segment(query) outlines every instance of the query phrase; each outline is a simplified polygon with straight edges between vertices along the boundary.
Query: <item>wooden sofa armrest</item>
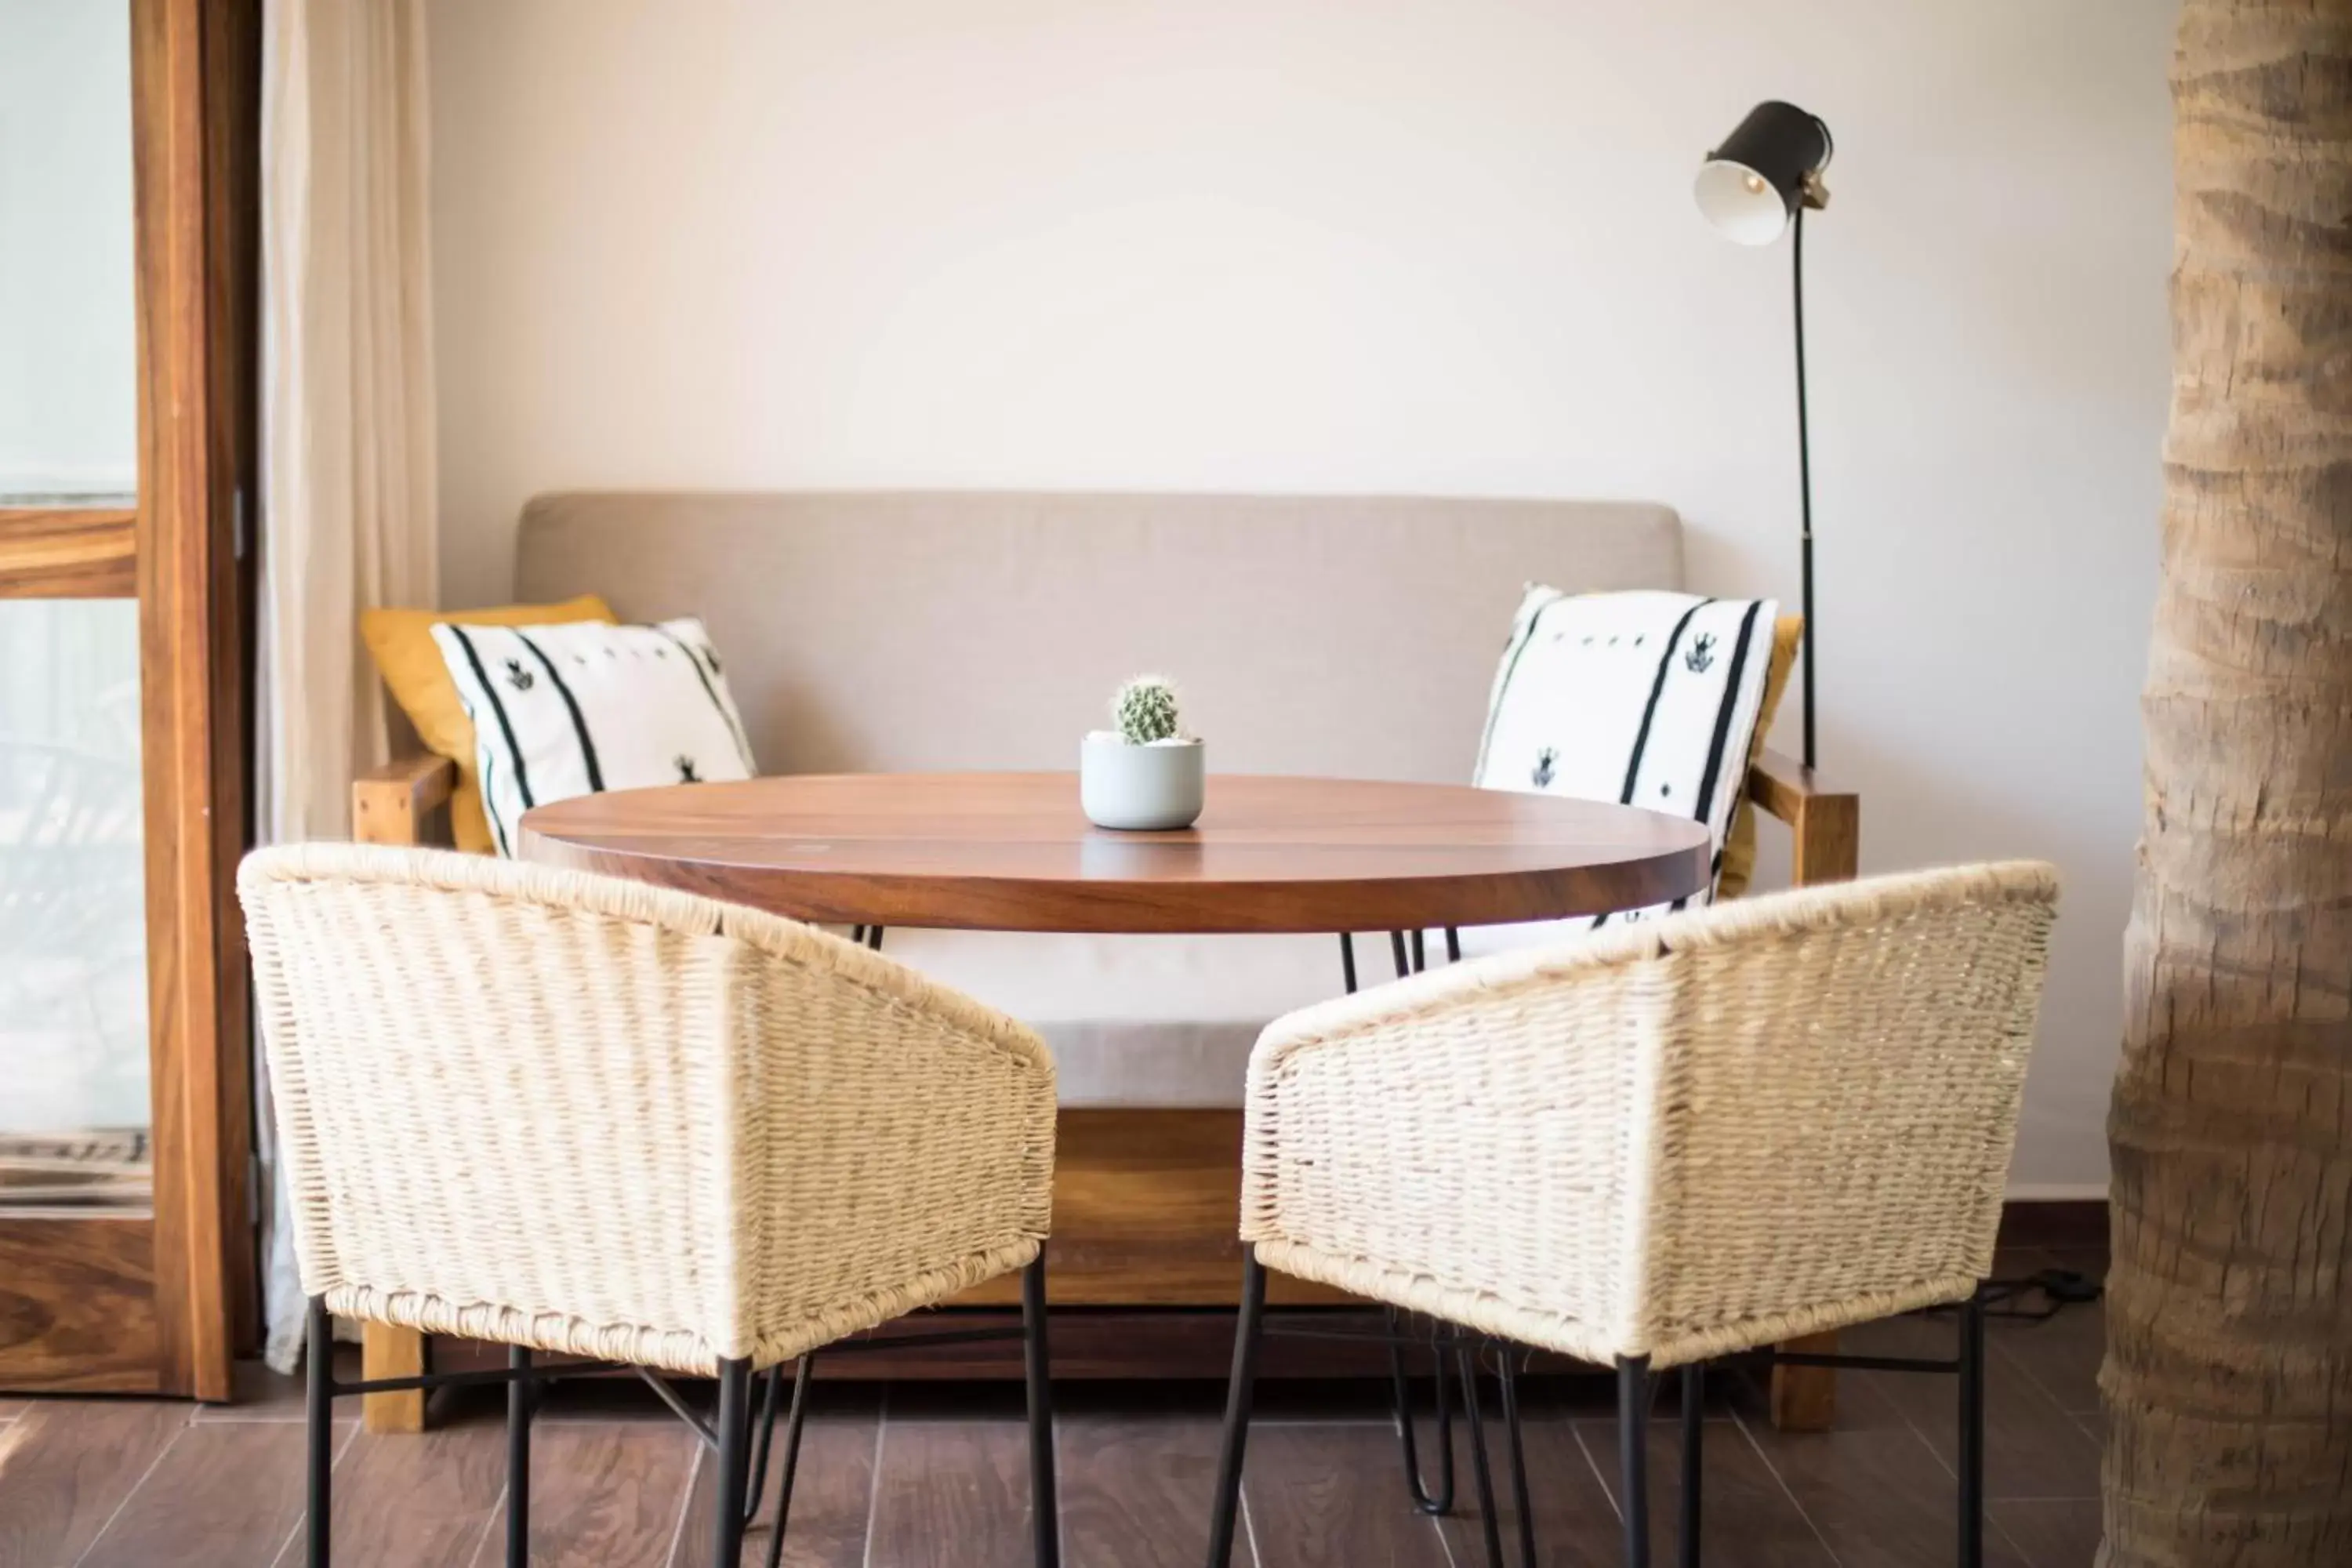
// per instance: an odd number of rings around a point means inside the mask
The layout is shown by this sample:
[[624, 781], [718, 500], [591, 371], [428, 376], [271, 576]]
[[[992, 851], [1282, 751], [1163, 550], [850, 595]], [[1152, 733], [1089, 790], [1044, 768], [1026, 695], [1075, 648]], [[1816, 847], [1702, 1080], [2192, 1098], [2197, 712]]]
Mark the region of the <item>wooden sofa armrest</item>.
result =
[[1790, 826], [1793, 840], [1791, 881], [1797, 886], [1808, 886], [1850, 879], [1858, 875], [1859, 795], [1832, 786], [1814, 770], [1769, 748], [1759, 755], [1749, 773], [1747, 794], [1759, 809]]
[[456, 765], [444, 756], [421, 754], [396, 760], [356, 777], [352, 788], [353, 836], [361, 842], [391, 845], [417, 845], [429, 842], [427, 826], [431, 812], [448, 802], [457, 783]]

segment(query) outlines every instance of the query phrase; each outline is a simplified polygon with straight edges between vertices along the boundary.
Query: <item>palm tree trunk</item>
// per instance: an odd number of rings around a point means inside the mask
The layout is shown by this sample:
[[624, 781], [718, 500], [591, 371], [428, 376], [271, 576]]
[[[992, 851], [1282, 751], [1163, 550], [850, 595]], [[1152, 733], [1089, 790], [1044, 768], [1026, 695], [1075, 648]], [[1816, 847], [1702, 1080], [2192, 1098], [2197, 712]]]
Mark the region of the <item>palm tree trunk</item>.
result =
[[2185, 0], [2175, 66], [2178, 248], [2173, 291], [2175, 367], [2160, 588], [2144, 705], [2147, 748], [2145, 838], [2126, 949], [2127, 1035], [2111, 1112], [2115, 1231], [2105, 1371], [2105, 1568], [2315, 1568], [2352, 1563], [2352, 0]]

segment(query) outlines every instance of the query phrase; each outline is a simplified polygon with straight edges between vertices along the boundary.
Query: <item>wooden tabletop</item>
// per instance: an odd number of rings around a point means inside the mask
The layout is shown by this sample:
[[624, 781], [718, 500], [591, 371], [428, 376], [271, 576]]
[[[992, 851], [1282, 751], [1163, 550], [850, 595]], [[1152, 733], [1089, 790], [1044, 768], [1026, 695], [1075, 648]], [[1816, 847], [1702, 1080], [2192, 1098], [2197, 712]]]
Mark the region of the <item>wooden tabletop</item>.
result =
[[1560, 918], [1662, 903], [1700, 889], [1710, 875], [1710, 838], [1701, 825], [1632, 807], [1455, 786], [1254, 775], [1212, 776], [1204, 813], [1192, 829], [1133, 834], [1093, 827], [1081, 814], [1075, 773], [906, 774], [790, 776], [600, 794], [539, 807], [522, 818], [523, 858], [655, 882], [816, 921], [1003, 931], [1196, 933], [1365, 931]]

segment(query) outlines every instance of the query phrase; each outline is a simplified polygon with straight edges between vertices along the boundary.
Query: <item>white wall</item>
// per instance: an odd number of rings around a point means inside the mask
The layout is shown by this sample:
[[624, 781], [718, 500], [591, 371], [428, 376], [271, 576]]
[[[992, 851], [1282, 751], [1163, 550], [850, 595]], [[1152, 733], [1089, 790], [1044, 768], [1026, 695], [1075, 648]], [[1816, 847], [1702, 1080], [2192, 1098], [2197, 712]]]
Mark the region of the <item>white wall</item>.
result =
[[2169, 6], [2158, 0], [439, 0], [433, 12], [445, 589], [453, 605], [506, 593], [512, 519], [528, 494], [556, 486], [1167, 488], [1644, 497], [1674, 503], [1689, 521], [1698, 586], [1796, 595], [1787, 253], [1719, 242], [1697, 220], [1688, 190], [1699, 156], [1759, 97], [1786, 96], [1824, 115], [1838, 135], [1832, 203], [1810, 246], [1826, 765], [1865, 792], [1865, 863], [1877, 869], [1976, 857], [2047, 855], [2065, 867], [2068, 900], [2016, 1176], [2021, 1193], [2095, 1192], [2105, 1178], [2102, 1117], [2120, 1020], [2119, 952], [2138, 813], [2137, 689], [2153, 584], [2168, 353]]

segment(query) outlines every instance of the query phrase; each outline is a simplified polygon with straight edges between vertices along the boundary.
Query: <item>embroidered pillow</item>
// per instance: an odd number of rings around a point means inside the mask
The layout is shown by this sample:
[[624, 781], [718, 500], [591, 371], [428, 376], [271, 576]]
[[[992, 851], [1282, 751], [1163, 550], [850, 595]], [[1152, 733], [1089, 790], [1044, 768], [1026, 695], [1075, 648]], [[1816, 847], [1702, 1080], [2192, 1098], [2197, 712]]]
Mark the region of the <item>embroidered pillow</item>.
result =
[[[1771, 601], [1717, 600], [1660, 591], [1572, 595], [1531, 585], [1518, 611], [1491, 693], [1489, 713], [1474, 778], [1479, 786], [1628, 804], [1702, 822], [1713, 837], [1715, 870], [1720, 872], [1725, 837], [1741, 793], [1767, 683], [1777, 607]], [[1710, 901], [1712, 886], [1695, 897], [1651, 910], [1519, 928], [1553, 934]]]
[[491, 853], [495, 847], [481, 802], [478, 781], [478, 739], [430, 629], [438, 623], [510, 626], [592, 621], [610, 624], [615, 617], [600, 597], [585, 595], [560, 604], [482, 607], [453, 612], [388, 608], [362, 611], [359, 628], [391, 695], [410, 721], [425, 749], [456, 763], [458, 776], [448, 806], [448, 822], [455, 847], [469, 853]]
[[754, 763], [717, 655], [700, 621], [686, 617], [649, 626], [585, 623], [530, 626], [449, 624], [433, 626], [432, 634], [475, 731], [482, 797], [499, 854], [513, 854], [522, 814], [532, 806], [592, 793], [674, 784], [751, 778]]

